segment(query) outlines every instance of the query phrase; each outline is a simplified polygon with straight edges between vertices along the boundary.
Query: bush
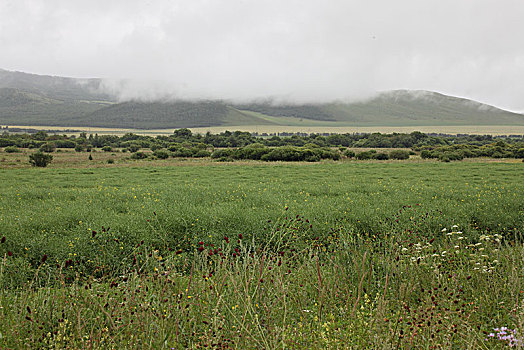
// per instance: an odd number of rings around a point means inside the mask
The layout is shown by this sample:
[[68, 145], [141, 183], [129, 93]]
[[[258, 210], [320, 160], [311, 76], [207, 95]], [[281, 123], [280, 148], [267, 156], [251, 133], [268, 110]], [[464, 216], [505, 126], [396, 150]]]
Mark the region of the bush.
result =
[[300, 161], [305, 159], [305, 155], [301, 154], [300, 150], [296, 147], [290, 146], [283, 146], [271, 150], [270, 152], [262, 156], [260, 160], [269, 161]]
[[105, 146], [101, 149], [105, 152], [110, 152], [112, 151], [112, 147], [110, 146]]
[[389, 157], [392, 159], [402, 160], [409, 159], [410, 154], [409, 151], [403, 150], [394, 150], [389, 153]]
[[210, 157], [212, 153], [204, 149], [197, 149], [196, 152], [193, 153], [193, 157], [198, 158]]
[[349, 158], [353, 158], [355, 157], [355, 153], [354, 151], [347, 149], [349, 150], [347, 150], [342, 154], [346, 157]]
[[169, 158], [170, 154], [169, 151], [162, 149], [158, 149], [153, 152], [153, 154], [154, 156], [159, 159], [165, 159]]
[[422, 159], [426, 159], [435, 158], [435, 157], [431, 151], [427, 150], [422, 150], [424, 151], [421, 151], [420, 155]]
[[237, 150], [236, 151], [233, 156], [237, 159], [246, 159], [259, 160], [263, 157], [262, 156], [270, 152], [269, 148], [259, 143], [255, 143], [244, 147]]
[[173, 152], [173, 157], [182, 158], [189, 158], [193, 156], [193, 152], [191, 149], [185, 148], [181, 148]]
[[34, 153], [29, 156], [29, 163], [33, 166], [41, 167], [45, 167], [51, 162], [53, 158], [51, 155], [43, 153], [39, 151]]
[[224, 158], [225, 159], [229, 159], [231, 158], [233, 154], [233, 150], [231, 149], [227, 149], [217, 149], [211, 154], [211, 158], [216, 159], [220, 159]]
[[108, 159], [107, 162], [109, 164], [114, 164], [114, 159]]
[[78, 152], [83, 152], [84, 148], [83, 145], [79, 144], [78, 143], [75, 147], [75, 151]]
[[373, 153], [369, 151], [363, 151], [365, 152], [361, 152], [357, 154], [356, 155], [356, 159], [361, 160], [363, 160], [372, 159], [373, 155]]
[[386, 153], [378, 153], [373, 156], [373, 158], [377, 160], [387, 160], [389, 159], [389, 155]]
[[439, 160], [442, 161], [446, 162], [455, 161], [459, 161], [463, 159], [464, 158], [461, 152], [448, 152], [450, 151], [439, 154]]
[[54, 143], [50, 142], [46, 143], [45, 143], [40, 146], [40, 151], [42, 152], [46, 152], [50, 153], [55, 151], [56, 147]]
[[129, 144], [128, 150], [133, 153], [138, 151], [141, 147], [137, 144], [131, 144], [130, 146]]
[[131, 159], [143, 159], [147, 158], [147, 154], [146, 154], [143, 152], [136, 152], [131, 155]]
[[56, 148], [75, 148], [76, 144], [74, 141], [70, 140], [55, 140], [54, 143]]
[[4, 149], [4, 152], [9, 153], [15, 153], [19, 152], [19, 149], [17, 147], [13, 146], [9, 146]]

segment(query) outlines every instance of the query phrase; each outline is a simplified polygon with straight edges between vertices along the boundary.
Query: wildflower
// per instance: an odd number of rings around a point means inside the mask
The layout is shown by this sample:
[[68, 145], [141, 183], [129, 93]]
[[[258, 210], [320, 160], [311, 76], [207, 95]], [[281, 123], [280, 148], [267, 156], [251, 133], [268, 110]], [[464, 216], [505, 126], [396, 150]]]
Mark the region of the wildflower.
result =
[[5, 243], [6, 239], [6, 238], [7, 237], [3, 236], [0, 241], [2, 244]]

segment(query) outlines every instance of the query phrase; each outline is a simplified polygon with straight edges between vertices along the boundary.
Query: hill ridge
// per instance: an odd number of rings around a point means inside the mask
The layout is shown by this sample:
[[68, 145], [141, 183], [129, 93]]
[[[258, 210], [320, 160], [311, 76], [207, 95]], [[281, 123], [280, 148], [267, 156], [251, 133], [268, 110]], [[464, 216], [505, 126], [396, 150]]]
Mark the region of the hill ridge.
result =
[[327, 103], [306, 103], [300, 104], [284, 103], [276, 104], [270, 99], [248, 103], [237, 103], [218, 100], [205, 100], [191, 101], [183, 100], [139, 101], [135, 100], [118, 102], [115, 96], [103, 92], [101, 79], [81, 79], [16, 72], [0, 69], [0, 125], [94, 126], [99, 127], [150, 129], [191, 127], [257, 125], [302, 126], [413, 126], [488, 125], [524, 125], [524, 115], [508, 111], [483, 103], [465, 98], [452, 96], [433, 91], [400, 89], [382, 92], [366, 100], [355, 102], [334, 101]]

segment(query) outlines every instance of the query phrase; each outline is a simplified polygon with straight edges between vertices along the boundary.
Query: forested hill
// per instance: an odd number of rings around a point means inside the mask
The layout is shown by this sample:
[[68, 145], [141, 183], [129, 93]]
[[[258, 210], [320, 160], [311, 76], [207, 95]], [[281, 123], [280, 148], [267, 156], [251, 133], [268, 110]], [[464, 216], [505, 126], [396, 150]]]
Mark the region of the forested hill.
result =
[[225, 101], [134, 101], [118, 102], [116, 97], [104, 91], [101, 79], [78, 79], [40, 75], [0, 70], [0, 125], [90, 126], [97, 127], [152, 129], [216, 126], [265, 125], [322, 126], [436, 126], [459, 125], [524, 125], [524, 116], [466, 99], [425, 91], [396, 90], [382, 93], [368, 100], [350, 103], [338, 102], [319, 104], [276, 104], [270, 101], [238, 104]]

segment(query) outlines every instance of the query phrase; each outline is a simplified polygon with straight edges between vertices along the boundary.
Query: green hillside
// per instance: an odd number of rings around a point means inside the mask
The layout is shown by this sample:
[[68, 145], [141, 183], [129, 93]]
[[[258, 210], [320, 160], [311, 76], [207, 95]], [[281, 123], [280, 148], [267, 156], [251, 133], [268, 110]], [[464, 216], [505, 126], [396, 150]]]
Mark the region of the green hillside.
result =
[[349, 103], [339, 102], [320, 104], [276, 104], [271, 101], [239, 104], [216, 101], [156, 101], [152, 102], [130, 101], [118, 103], [115, 97], [104, 93], [101, 79], [78, 79], [38, 75], [0, 70], [0, 125], [88, 126], [97, 127], [153, 129], [219, 126], [273, 125], [290, 126], [447, 126], [474, 125], [524, 125], [524, 115], [506, 111], [470, 100], [441, 94], [436, 92], [400, 90], [385, 92], [365, 101]]
[[280, 125], [296, 125], [297, 121], [302, 122], [306, 125], [329, 125], [331, 121], [337, 125], [360, 126], [404, 126], [443, 125], [524, 125], [524, 115], [506, 111], [470, 100], [445, 95], [434, 92], [422, 91], [397, 90], [382, 93], [371, 99], [359, 102], [347, 103], [339, 102], [315, 105], [274, 105], [270, 103], [238, 105], [236, 107], [245, 111], [251, 111], [262, 114], [258, 117], [280, 117], [269, 119]]
[[14, 72], [0, 69], [0, 88], [13, 88], [28, 92], [35, 93], [50, 98], [60, 100], [97, 101], [115, 101], [115, 97], [105, 93], [100, 89], [102, 81], [101, 79], [81, 79], [42, 75], [32, 74], [21, 72]]
[[107, 127], [149, 129], [197, 127], [222, 125], [229, 112], [228, 108], [224, 103], [212, 101], [192, 102], [143, 102], [131, 101], [116, 104], [103, 108], [77, 118], [71, 119], [68, 123], [72, 126], [86, 126]]
[[69, 100], [59, 100], [47, 97], [43, 95], [12, 88], [0, 88], [0, 124], [13, 125], [45, 125], [54, 126], [69, 125], [71, 120], [93, 112], [107, 105], [107, 102], [97, 102]]
[[418, 91], [396, 90], [397, 91], [385, 92], [370, 100], [349, 104], [335, 103], [324, 106], [324, 110], [332, 116], [335, 120], [363, 126], [367, 125], [394, 126], [451, 125], [524, 125], [524, 115], [506, 111], [470, 100], [427, 91]]

